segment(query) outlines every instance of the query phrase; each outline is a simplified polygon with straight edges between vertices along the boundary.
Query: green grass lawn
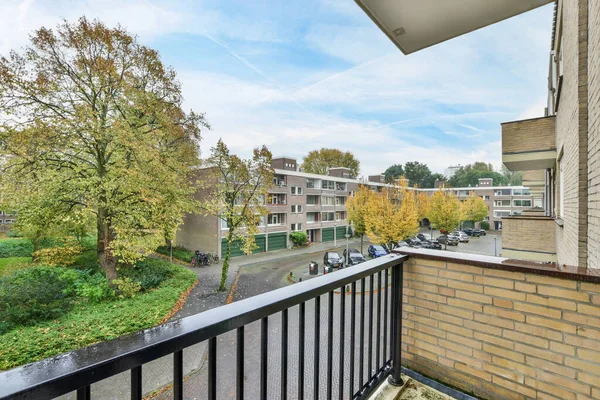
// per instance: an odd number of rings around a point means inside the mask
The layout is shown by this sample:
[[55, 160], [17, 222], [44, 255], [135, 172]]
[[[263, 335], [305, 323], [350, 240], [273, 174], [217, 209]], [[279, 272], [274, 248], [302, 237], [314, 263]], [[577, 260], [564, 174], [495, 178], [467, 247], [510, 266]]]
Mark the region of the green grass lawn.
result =
[[[5, 370], [53, 356], [72, 350], [155, 326], [165, 318], [176, 304], [181, 295], [195, 283], [197, 278], [194, 273], [181, 266], [156, 259], [147, 259], [138, 263], [136, 267], [122, 271], [122, 275], [143, 283], [147, 289], [138, 293], [132, 298], [122, 298], [116, 297], [98, 302], [94, 302], [85, 297], [75, 297], [73, 307], [56, 319], [40, 322], [26, 326], [19, 326], [0, 335], [0, 371]], [[38, 267], [32, 261], [31, 254], [33, 247], [29, 240], [20, 238], [0, 238], [0, 279], [11, 279], [12, 274], [25, 269]], [[99, 271], [93, 238], [85, 238], [83, 245], [84, 249], [70, 268], [95, 273]], [[56, 247], [56, 241], [50, 244]], [[160, 272], [167, 270], [167, 275]]]
[[24, 364], [33, 362], [102, 341], [108, 340], [157, 325], [173, 308], [181, 294], [190, 288], [197, 279], [194, 273], [180, 266], [172, 265], [175, 271], [172, 276], [164, 281], [155, 289], [141, 293], [130, 299], [121, 299], [93, 304], [81, 299], [73, 309], [56, 320], [48, 321], [31, 326], [14, 329], [0, 336], [0, 370], [6, 370]]
[[32, 262], [32, 257], [11, 257], [9, 258], [0, 258], [0, 277], [8, 275], [16, 271], [34, 266]]

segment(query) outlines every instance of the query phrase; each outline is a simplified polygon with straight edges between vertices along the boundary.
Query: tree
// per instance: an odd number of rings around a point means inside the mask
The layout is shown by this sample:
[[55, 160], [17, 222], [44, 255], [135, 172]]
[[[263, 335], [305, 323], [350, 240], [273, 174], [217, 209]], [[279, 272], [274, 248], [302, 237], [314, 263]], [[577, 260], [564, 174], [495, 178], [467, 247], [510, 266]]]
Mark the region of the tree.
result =
[[256, 249], [255, 238], [260, 220], [269, 213], [264, 204], [268, 189], [272, 183], [274, 172], [271, 166], [272, 154], [265, 146], [254, 149], [252, 158], [244, 160], [231, 153], [223, 141], [219, 140], [216, 146], [211, 149], [211, 155], [207, 161], [210, 166], [205, 184], [208, 192], [204, 205], [206, 212], [217, 216], [226, 223], [228, 229], [226, 239], [226, 245], [219, 290], [224, 292], [228, 271], [232, 246], [235, 241], [241, 241], [243, 253], [250, 254]]
[[487, 205], [484, 200], [473, 192], [471, 192], [469, 196], [461, 204], [461, 221], [467, 221], [475, 223], [481, 221], [489, 214], [489, 210]]
[[[209, 128], [203, 115], [183, 111], [181, 89], [174, 70], [163, 65], [157, 52], [140, 44], [120, 26], [111, 30], [100, 22], [82, 18], [76, 23], [62, 22], [55, 31], [42, 27], [31, 36], [31, 43], [22, 54], [12, 51], [9, 58], [0, 58], [0, 168], [2, 172], [1, 191], [11, 190], [7, 197], [16, 201], [12, 206], [22, 214], [40, 215], [57, 212], [52, 221], [60, 225], [71, 219], [94, 220], [99, 264], [111, 281], [117, 278], [117, 263], [131, 263], [162, 243], [165, 232], [182, 223], [184, 213], [195, 211], [193, 168], [198, 165], [199, 144], [201, 128]], [[22, 182], [19, 186], [6, 184], [10, 181]]]
[[346, 202], [347, 218], [350, 223], [351, 223], [355, 233], [361, 236], [361, 254], [363, 251], [363, 238], [366, 231], [365, 218], [367, 211], [367, 205], [374, 192], [367, 187], [368, 186], [361, 185], [355, 193], [354, 196], [349, 197]]
[[427, 216], [429, 212], [429, 197], [426, 193], [422, 192], [420, 192], [416, 197], [416, 201], [418, 213], [418, 217], [419, 221], [420, 221], [427, 217]]
[[340, 167], [345, 167], [350, 169], [350, 174], [354, 177], [358, 176], [360, 165], [359, 160], [350, 152], [343, 152], [337, 149], [332, 149], [322, 148], [319, 150], [313, 150], [304, 158], [301, 167], [305, 172], [317, 174], [326, 175], [329, 168]]
[[500, 173], [494, 171], [492, 165], [481, 162], [476, 162], [476, 163], [461, 167], [448, 182], [453, 187], [474, 187], [478, 185], [480, 178], [492, 178], [494, 186], [508, 185], [509, 181], [507, 177]]
[[431, 172], [427, 165], [416, 161], [413, 162], [407, 162], [404, 166], [405, 177], [409, 180], [409, 185], [416, 185], [421, 188], [424, 187], [426, 180], [431, 174]]
[[441, 233], [446, 234], [456, 228], [460, 222], [460, 201], [449, 191], [444, 191], [440, 189], [434, 193], [429, 200], [429, 212], [428, 217], [433, 226], [437, 228]]
[[417, 203], [415, 197], [415, 192], [404, 187], [401, 190], [401, 198], [388, 195], [388, 188], [384, 189], [381, 193], [373, 193], [367, 203], [365, 217], [365, 225], [367, 235], [372, 242], [387, 245], [389, 249], [394, 248], [397, 242], [417, 234], [419, 229]]
[[389, 167], [388, 167], [384, 173], [385, 177], [385, 182], [387, 183], [391, 183], [395, 182], [398, 178], [404, 175], [404, 170], [402, 165], [400, 164], [395, 164]]
[[502, 166], [502, 173], [508, 180], [508, 185], [513, 186], [518, 186], [522, 185], [523, 173], [522, 171], [511, 171], [503, 165]]
[[422, 183], [422, 187], [425, 188], [435, 188], [435, 185], [436, 181], [446, 182], [447, 178], [443, 175], [438, 173], [435, 173], [430, 175], [423, 179]]

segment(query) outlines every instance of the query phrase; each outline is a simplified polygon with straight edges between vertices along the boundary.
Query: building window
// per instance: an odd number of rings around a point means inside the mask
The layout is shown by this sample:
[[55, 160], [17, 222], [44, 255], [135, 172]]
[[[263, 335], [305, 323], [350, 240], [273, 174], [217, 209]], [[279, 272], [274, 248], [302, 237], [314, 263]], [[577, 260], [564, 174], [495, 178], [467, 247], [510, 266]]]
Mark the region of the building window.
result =
[[322, 189], [329, 190], [334, 190], [335, 188], [335, 183], [332, 181], [323, 180], [321, 183], [322, 187]]
[[345, 191], [346, 189], [346, 183], [337, 182], [335, 183], [336, 187], [336, 190], [341, 191]]
[[335, 213], [333, 212], [323, 212], [322, 215], [322, 221], [325, 222], [330, 221], [334, 221], [335, 219]]
[[300, 205], [292, 205], [291, 208], [291, 212], [294, 213], [301, 213], [302, 211], [302, 206]]
[[341, 206], [345, 205], [345, 202], [346, 198], [344, 197], [336, 197], [335, 200], [335, 205], [337, 206]]
[[226, 230], [228, 229], [227, 222], [226, 220], [221, 218], [220, 221], [221, 228], [222, 230]]
[[564, 192], [565, 194], [564, 183], [564, 163], [561, 158], [559, 161], [559, 213], [559, 217], [562, 218], [564, 217], [564, 209], [565, 197]]
[[336, 221], [341, 221], [345, 220], [345, 212], [341, 212], [339, 211], [335, 213], [336, 215]]
[[321, 205], [324, 206], [332, 206], [335, 204], [334, 201], [334, 197], [332, 196], [322, 196], [321, 199]]
[[307, 195], [306, 200], [307, 206], [311, 206], [319, 204], [318, 203], [318, 196], [314, 195]]
[[511, 194], [511, 189], [498, 189], [500, 190], [496, 190], [495, 195], [498, 196], [510, 196]]
[[513, 205], [516, 207], [531, 207], [531, 200], [527, 199], [522, 199], [520, 200], [513, 200]]
[[484, 195], [480, 196], [483, 200], [490, 200], [490, 199], [489, 195]]
[[494, 218], [498, 218], [507, 217], [511, 215], [511, 214], [510, 210], [494, 210]]
[[495, 206], [511, 207], [510, 206], [510, 200], [495, 200], [494, 202]]
[[267, 220], [267, 224], [270, 225], [279, 225], [283, 224], [284, 220], [284, 219], [282, 214], [269, 214]]
[[318, 222], [318, 216], [317, 218], [318, 213], [314, 212], [310, 212], [306, 214], [307, 223], [313, 223]]

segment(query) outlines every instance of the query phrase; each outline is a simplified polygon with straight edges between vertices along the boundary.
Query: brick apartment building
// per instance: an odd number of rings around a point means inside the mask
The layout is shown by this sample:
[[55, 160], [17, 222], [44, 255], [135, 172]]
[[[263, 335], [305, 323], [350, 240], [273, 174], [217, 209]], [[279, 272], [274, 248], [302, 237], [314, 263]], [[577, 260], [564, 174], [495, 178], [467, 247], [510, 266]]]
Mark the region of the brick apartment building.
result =
[[[270, 189], [266, 205], [269, 213], [263, 220], [259, 227], [259, 233], [256, 237], [257, 252], [261, 252], [282, 249], [290, 245], [289, 236], [292, 231], [305, 231], [311, 242], [322, 242], [343, 243], [348, 225], [345, 201], [362, 185], [366, 185], [373, 190], [381, 191], [386, 185], [383, 175], [372, 175], [366, 180], [360, 180], [352, 177], [348, 168], [331, 168], [326, 176], [301, 172], [295, 158], [287, 157], [273, 158], [272, 165], [275, 171], [273, 185]], [[443, 189], [452, 191], [462, 201], [473, 191], [485, 200], [490, 212], [486, 219], [490, 222], [491, 229], [502, 229], [502, 217], [520, 214], [534, 205], [534, 200], [528, 188], [520, 186], [508, 187], [492, 187], [492, 179], [481, 179], [477, 187]], [[227, 230], [225, 222], [216, 216], [187, 215], [177, 237], [177, 243], [187, 248], [222, 254]], [[239, 246], [233, 246], [232, 255], [242, 255]], [[417, 189], [431, 195], [438, 189]]]
[[[503, 255], [507, 250], [514, 255], [535, 260], [554, 261], [564, 265], [593, 268], [600, 268], [600, 47], [600, 2], [587, 0], [567, 1], [556, 1], [549, 55], [547, 106], [543, 117], [525, 120], [502, 123], [502, 140], [503, 162], [511, 171], [523, 171], [528, 183], [536, 193], [542, 193], [544, 212], [507, 218], [504, 223], [505, 233], [510, 232], [510, 239], [503, 242]], [[536, 231], [536, 241], [522, 240], [529, 232]]]

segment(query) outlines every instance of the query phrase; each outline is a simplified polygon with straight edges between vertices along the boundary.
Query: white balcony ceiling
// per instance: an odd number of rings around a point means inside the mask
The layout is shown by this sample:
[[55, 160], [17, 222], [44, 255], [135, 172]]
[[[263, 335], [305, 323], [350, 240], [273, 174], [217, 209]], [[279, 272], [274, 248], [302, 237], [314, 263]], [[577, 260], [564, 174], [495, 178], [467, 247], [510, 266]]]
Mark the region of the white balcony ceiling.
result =
[[553, 2], [553, 0], [355, 0], [358, 4], [379, 27], [399, 48], [405, 55], [442, 42], [544, 5]]

